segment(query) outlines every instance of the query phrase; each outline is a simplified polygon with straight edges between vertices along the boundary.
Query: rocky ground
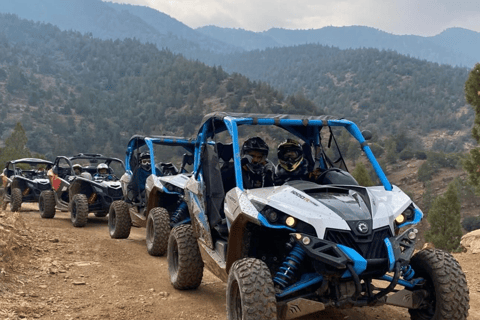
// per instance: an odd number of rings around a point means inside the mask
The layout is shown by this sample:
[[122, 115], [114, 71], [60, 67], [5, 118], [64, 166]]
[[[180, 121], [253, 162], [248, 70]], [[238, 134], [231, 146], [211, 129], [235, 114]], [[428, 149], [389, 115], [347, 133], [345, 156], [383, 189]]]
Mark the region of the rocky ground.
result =
[[[36, 205], [24, 204], [20, 213], [11, 213], [8, 209], [0, 213], [0, 319], [190, 319], [226, 319], [225, 304], [225, 284], [206, 270], [199, 290], [191, 291], [177, 291], [170, 285], [165, 257], [150, 257], [146, 251], [144, 229], [134, 229], [128, 240], [114, 240], [109, 237], [106, 218], [95, 218], [92, 214], [85, 228], [75, 228], [71, 225], [68, 213], [57, 211], [54, 219], [41, 219]], [[380, 319], [397, 320], [410, 319], [406, 311], [395, 307], [385, 306], [378, 308], [368, 308], [344, 310], [327, 310], [302, 319], [320, 319], [324, 320], [343, 319], [357, 320], [364, 319]], [[471, 306], [469, 319], [480, 319], [480, 274], [476, 271], [480, 262], [480, 255], [469, 253], [455, 254], [467, 276], [470, 288]]]

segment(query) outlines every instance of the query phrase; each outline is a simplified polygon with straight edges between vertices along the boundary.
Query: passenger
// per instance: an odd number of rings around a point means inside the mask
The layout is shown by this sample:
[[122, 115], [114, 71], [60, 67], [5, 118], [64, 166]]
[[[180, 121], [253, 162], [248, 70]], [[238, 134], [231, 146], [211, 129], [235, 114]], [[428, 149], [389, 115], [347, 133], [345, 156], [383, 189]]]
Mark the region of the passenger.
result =
[[302, 145], [296, 140], [292, 139], [288, 139], [279, 144], [277, 154], [279, 163], [276, 167], [275, 174], [275, 185], [281, 185], [288, 181], [297, 180], [302, 180], [315, 182], [317, 177], [319, 176], [321, 172], [319, 168], [309, 173], [308, 163], [307, 159], [304, 157]]
[[274, 185], [274, 171], [275, 169], [273, 163], [267, 159], [269, 148], [267, 144], [259, 137], [252, 137], [245, 141], [242, 147], [242, 159], [241, 159], [243, 183], [245, 189], [269, 187]]

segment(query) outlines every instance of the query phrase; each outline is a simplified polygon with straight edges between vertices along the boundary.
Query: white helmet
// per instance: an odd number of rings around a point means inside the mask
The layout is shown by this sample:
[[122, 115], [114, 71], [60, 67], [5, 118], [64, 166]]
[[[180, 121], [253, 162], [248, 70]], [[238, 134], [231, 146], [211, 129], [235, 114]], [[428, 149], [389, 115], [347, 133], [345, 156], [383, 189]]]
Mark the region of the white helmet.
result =
[[103, 163], [102, 163], [97, 166], [97, 173], [103, 175], [109, 174], [108, 173], [108, 168], [107, 164]]

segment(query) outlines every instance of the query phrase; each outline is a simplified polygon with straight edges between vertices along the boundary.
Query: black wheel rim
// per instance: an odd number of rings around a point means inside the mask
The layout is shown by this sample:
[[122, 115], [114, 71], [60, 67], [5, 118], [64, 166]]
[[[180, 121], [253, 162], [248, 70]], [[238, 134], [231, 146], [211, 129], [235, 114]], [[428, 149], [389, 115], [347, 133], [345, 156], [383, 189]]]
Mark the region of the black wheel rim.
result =
[[179, 256], [178, 250], [178, 246], [177, 241], [174, 241], [172, 251], [173, 255], [172, 253], [173, 258], [172, 260], [174, 272], [177, 273], [178, 271], [178, 267], [179, 263], [178, 261], [179, 259], [178, 254]]
[[242, 319], [242, 305], [239, 287], [237, 281], [234, 281], [231, 286], [231, 293], [230, 291], [231, 299], [231, 309], [233, 312], [233, 319]]
[[76, 219], [77, 214], [76, 211], [76, 206], [75, 202], [73, 203], [72, 204], [72, 208], [71, 215], [72, 221], [75, 221]]
[[151, 218], [149, 217], [149, 223], [147, 223], [146, 238], [147, 245], [150, 246], [153, 242], [154, 236], [154, 232], [153, 221], [150, 220]]
[[109, 214], [109, 228], [112, 233], [114, 233], [116, 224], [116, 215], [114, 210], [112, 210]]

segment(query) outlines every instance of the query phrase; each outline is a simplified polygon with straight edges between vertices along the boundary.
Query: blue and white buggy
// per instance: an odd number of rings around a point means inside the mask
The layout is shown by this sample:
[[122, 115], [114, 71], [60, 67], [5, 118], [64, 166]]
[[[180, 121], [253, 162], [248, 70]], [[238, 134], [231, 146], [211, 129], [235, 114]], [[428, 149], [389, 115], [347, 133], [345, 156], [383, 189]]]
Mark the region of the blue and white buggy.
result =
[[[146, 227], [146, 241], [148, 253], [154, 256], [165, 254], [171, 226], [180, 222], [185, 223], [190, 221], [187, 205], [183, 200], [183, 189], [190, 175], [185, 168], [193, 163], [194, 142], [185, 138], [162, 136], [153, 136], [149, 137], [136, 135], [129, 140], [126, 155], [126, 173], [120, 178], [124, 199], [113, 203], [110, 209], [108, 220], [110, 236], [117, 239], [128, 238], [132, 225], [139, 227]], [[177, 169], [171, 162], [156, 162], [156, 158], [166, 158], [161, 155], [155, 156], [155, 146], [166, 146], [169, 152], [168, 157], [172, 155], [173, 147], [180, 147], [184, 151], [181, 168]], [[147, 171], [141, 169], [139, 160], [142, 153], [149, 154], [151, 163]], [[136, 194], [131, 197], [130, 192]]]
[[[194, 173], [185, 186], [185, 197], [191, 217], [191, 223], [175, 227], [171, 231], [168, 244], [168, 260], [171, 282], [176, 289], [191, 289], [200, 286], [204, 267], [227, 283], [227, 319], [292, 319], [332, 307], [345, 308], [388, 304], [407, 308], [412, 319], [467, 319], [469, 305], [469, 293], [465, 276], [456, 260], [449, 253], [433, 249], [422, 250], [414, 254], [418, 231], [415, 227], [423, 218], [422, 212], [406, 194], [389, 182], [367, 143], [368, 133], [362, 134], [353, 122], [328, 116], [271, 115], [224, 113], [219, 112], [205, 116], [198, 134], [195, 152]], [[302, 140], [312, 151], [304, 153], [313, 171], [316, 167], [322, 172], [316, 181], [290, 181], [280, 186], [246, 190], [243, 186], [239, 134], [239, 126], [275, 126]], [[337, 145], [334, 153], [339, 157], [334, 161], [327, 156], [327, 148], [336, 145], [333, 133], [335, 127], [343, 127], [357, 140], [381, 182], [381, 186], [361, 187], [347, 171]], [[230, 137], [232, 144], [207, 145], [222, 132]], [[225, 181], [235, 180], [235, 187], [224, 190]], [[222, 170], [230, 165], [235, 170]]]

